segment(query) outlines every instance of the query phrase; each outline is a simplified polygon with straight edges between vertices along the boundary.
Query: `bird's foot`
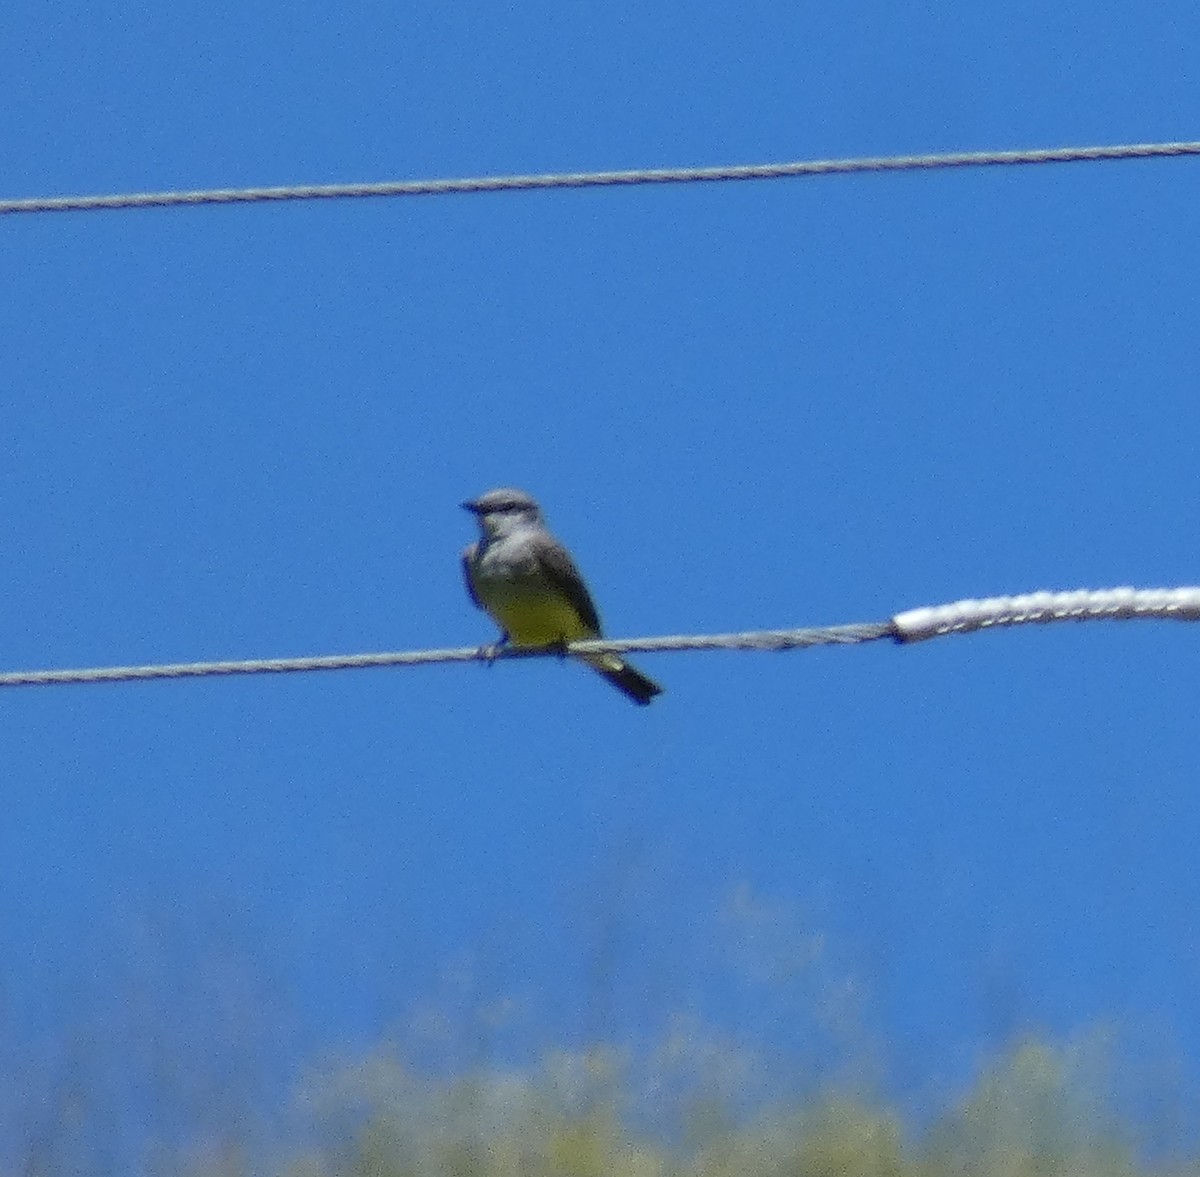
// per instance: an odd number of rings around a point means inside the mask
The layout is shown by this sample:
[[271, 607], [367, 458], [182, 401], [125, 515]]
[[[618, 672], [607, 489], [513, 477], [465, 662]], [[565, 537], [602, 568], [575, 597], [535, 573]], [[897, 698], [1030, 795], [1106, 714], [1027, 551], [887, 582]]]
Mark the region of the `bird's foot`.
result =
[[508, 644], [509, 638], [506, 633], [497, 642], [480, 647], [479, 652], [489, 666], [493, 665], [504, 649]]

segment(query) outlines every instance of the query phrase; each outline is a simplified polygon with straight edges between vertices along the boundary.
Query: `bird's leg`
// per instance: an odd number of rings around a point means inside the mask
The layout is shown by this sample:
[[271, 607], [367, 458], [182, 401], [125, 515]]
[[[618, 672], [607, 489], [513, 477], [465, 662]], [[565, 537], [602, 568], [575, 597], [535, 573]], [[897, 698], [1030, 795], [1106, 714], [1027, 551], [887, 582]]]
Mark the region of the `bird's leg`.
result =
[[484, 658], [489, 668], [496, 660], [502, 651], [510, 642], [510, 635], [505, 631], [498, 641], [494, 643], [480, 647], [480, 653]]

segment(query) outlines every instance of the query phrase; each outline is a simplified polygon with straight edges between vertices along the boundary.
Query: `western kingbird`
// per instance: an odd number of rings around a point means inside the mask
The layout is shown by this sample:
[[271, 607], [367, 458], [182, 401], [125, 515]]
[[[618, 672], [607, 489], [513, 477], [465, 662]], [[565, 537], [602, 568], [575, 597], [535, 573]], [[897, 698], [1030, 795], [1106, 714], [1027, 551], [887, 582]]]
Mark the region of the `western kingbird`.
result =
[[[540, 507], [530, 495], [518, 489], [500, 488], [461, 505], [477, 517], [482, 538], [463, 552], [462, 562], [467, 591], [475, 605], [488, 613], [504, 632], [501, 642], [523, 647], [551, 647], [602, 636], [598, 614], [582, 578], [565, 547], [546, 529]], [[615, 654], [591, 654], [578, 656], [636, 703], [644, 706], [663, 689]]]

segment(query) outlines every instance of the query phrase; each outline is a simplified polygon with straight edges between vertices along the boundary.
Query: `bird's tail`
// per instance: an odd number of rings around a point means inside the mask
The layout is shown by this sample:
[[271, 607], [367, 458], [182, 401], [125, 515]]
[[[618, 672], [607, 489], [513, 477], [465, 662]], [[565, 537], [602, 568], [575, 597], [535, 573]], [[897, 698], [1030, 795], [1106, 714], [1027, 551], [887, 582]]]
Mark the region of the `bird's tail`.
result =
[[638, 705], [646, 705], [656, 696], [663, 693], [663, 688], [643, 674], [630, 664], [613, 654], [588, 656], [582, 659], [613, 685]]

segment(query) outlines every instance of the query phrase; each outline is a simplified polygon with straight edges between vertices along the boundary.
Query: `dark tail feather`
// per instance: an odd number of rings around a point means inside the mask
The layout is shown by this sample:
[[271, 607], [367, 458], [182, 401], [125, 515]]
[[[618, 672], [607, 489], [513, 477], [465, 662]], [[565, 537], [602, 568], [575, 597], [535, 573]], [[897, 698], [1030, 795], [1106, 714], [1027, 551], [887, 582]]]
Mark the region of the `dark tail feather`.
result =
[[663, 693], [663, 688], [640, 672], [628, 663], [611, 655], [594, 660], [588, 659], [588, 664], [638, 705], [646, 705], [656, 696]]

